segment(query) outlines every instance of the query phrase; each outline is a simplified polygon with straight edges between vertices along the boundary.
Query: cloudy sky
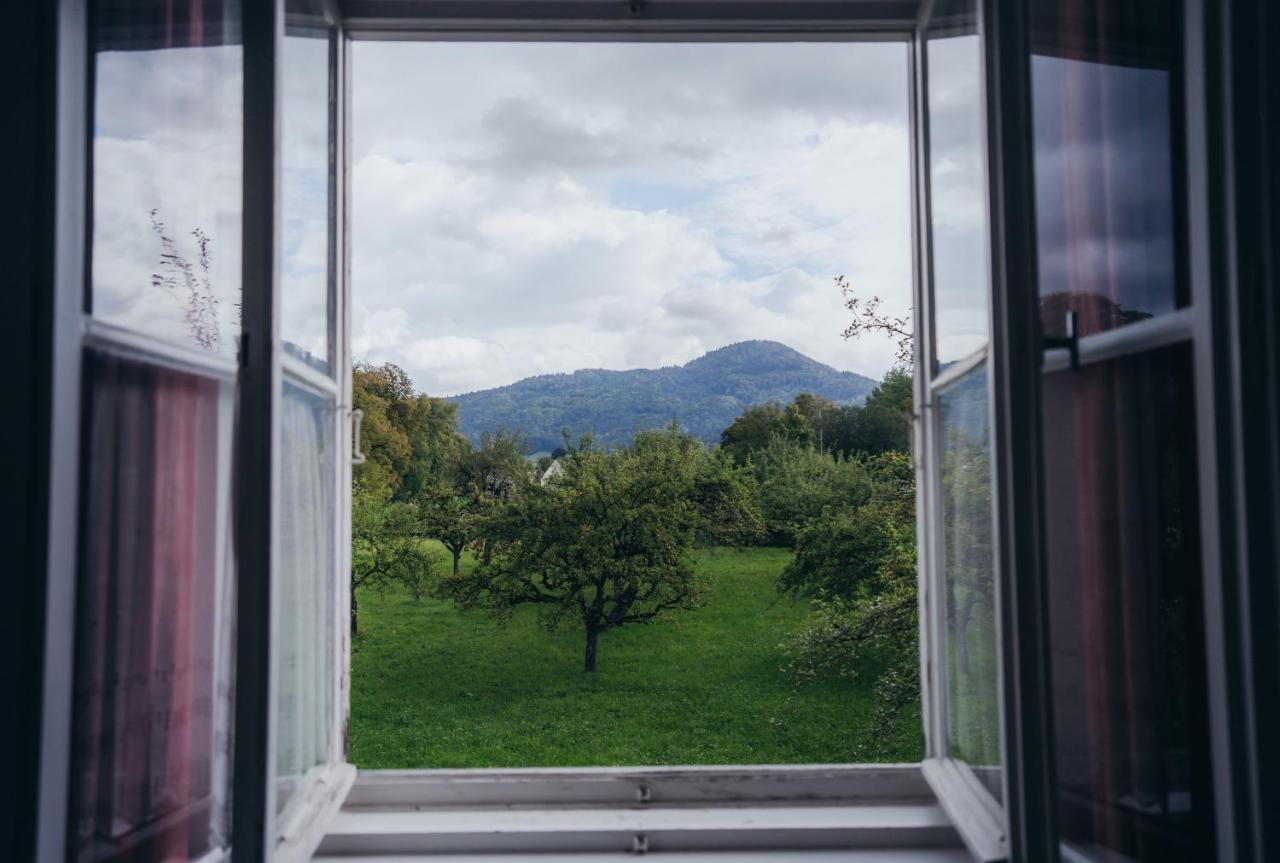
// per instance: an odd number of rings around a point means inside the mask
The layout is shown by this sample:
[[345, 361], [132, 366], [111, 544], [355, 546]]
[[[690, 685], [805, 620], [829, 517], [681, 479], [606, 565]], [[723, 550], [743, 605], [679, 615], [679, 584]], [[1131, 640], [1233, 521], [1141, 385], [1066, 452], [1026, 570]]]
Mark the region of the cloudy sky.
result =
[[821, 43], [744, 45], [391, 43], [367, 42], [354, 44], [353, 236], [354, 354], [358, 360], [399, 363], [422, 391], [444, 395], [505, 384], [529, 375], [588, 367], [629, 368], [679, 364], [730, 342], [754, 338], [777, 339], [836, 367], [879, 377], [892, 363], [894, 344], [874, 337], [847, 343], [839, 337], [847, 318], [832, 277], [845, 273], [860, 292], [882, 296], [886, 310], [903, 313], [911, 306], [906, 56], [902, 45]]

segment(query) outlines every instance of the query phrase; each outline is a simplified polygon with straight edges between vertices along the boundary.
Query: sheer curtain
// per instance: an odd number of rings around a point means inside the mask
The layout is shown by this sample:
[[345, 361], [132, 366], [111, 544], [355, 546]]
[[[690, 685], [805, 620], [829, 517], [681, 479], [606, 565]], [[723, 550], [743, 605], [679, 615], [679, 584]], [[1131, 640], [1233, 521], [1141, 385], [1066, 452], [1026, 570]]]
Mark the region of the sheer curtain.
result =
[[218, 381], [91, 353], [86, 360], [85, 483], [78, 604], [74, 734], [72, 855], [76, 858], [184, 859], [204, 852], [222, 837], [225, 794], [213, 781], [215, 764], [228, 755], [229, 666], [220, 655], [230, 617], [230, 580], [225, 573], [227, 463], [220, 459], [228, 405]]
[[300, 777], [313, 767], [328, 761], [331, 684], [329, 672], [332, 639], [333, 601], [332, 563], [334, 546], [333, 436], [331, 407], [327, 400], [286, 384], [282, 410], [281, 541], [278, 619], [277, 773], [280, 779], [279, 806], [286, 805]]

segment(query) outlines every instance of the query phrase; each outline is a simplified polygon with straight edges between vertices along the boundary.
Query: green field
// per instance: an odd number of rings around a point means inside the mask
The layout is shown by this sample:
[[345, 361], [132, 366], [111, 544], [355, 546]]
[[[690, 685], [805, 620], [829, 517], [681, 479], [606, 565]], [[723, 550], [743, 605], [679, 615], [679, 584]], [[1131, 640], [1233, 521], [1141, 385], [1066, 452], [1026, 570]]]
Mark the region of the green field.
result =
[[806, 602], [777, 596], [773, 583], [791, 554], [784, 549], [710, 549], [697, 552], [697, 561], [711, 585], [705, 606], [657, 623], [612, 630], [601, 637], [598, 673], [582, 673], [583, 634], [571, 628], [549, 633], [538, 626], [534, 611], [525, 607], [506, 623], [427, 598], [417, 600], [404, 588], [359, 592], [360, 629], [352, 647], [350, 759], [361, 768], [496, 767], [809, 763], [920, 759], [920, 719], [912, 710], [900, 718], [889, 740], [872, 740], [874, 664], [855, 680], [825, 680], [796, 687], [784, 670], [782, 646], [799, 628], [807, 613]]

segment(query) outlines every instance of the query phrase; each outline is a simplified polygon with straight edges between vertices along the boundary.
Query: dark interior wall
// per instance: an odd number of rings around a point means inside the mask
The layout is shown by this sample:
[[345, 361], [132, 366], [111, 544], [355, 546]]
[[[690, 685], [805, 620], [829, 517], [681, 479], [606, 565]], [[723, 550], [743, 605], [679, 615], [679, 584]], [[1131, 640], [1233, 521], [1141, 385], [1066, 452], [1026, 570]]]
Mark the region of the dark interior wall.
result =
[[1231, 77], [1232, 255], [1237, 296], [1233, 317], [1240, 382], [1238, 410], [1241, 450], [1239, 498], [1244, 539], [1239, 570], [1244, 575], [1242, 600], [1249, 613], [1249, 682], [1253, 697], [1254, 738], [1258, 796], [1254, 815], [1261, 847], [1258, 859], [1280, 859], [1280, 748], [1280, 737], [1274, 733], [1280, 718], [1280, 211], [1280, 170], [1274, 160], [1280, 149], [1280, 60], [1275, 49], [1280, 42], [1280, 8], [1267, 0], [1245, 0], [1230, 5], [1225, 44], [1229, 47], [1228, 73]]
[[0, 689], [5, 703], [0, 712], [0, 813], [0, 844], [6, 860], [29, 860], [34, 853], [34, 822], [36, 812], [46, 570], [50, 417], [50, 367], [53, 295], [55, 85], [57, 2], [14, 3], [6, 12], [7, 38], [0, 59], [5, 131], [0, 170], [4, 199], [0, 249], [4, 303], [0, 311], [0, 428], [0, 550], [0, 577], [5, 585], [0, 607]]

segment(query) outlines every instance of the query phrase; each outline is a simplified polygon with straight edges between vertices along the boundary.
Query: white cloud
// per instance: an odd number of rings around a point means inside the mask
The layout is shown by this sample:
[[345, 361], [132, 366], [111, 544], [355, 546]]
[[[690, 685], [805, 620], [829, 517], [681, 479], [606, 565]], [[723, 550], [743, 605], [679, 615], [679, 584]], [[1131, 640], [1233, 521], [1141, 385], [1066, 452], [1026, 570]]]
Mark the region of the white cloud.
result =
[[355, 105], [353, 252], [357, 358], [400, 363], [424, 391], [445, 394], [507, 383], [531, 374], [596, 366], [618, 368], [679, 363], [734, 340], [761, 338], [780, 340], [834, 366], [877, 376], [893, 361], [894, 344], [840, 339], [846, 316], [831, 278], [844, 272], [859, 290], [883, 297], [887, 308], [904, 313], [910, 304], [910, 226], [905, 51], [902, 46], [860, 44], [676, 45], [359, 43], [353, 64]]

